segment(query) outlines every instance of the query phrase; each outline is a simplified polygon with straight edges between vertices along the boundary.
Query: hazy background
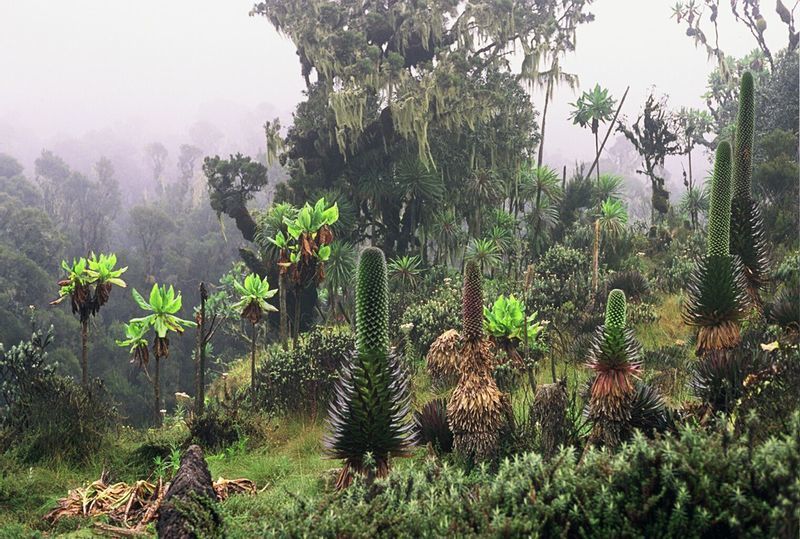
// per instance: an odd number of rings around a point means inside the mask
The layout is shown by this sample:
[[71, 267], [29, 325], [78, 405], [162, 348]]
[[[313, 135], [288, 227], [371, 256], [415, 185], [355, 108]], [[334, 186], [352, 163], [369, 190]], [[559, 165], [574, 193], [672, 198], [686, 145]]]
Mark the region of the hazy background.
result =
[[[253, 0], [141, 0], [135, 3], [104, 0], [74, 0], [70, 2], [0, 0], [0, 74], [0, 151], [17, 156], [31, 176], [33, 161], [43, 148], [51, 149], [84, 174], [102, 154], [113, 160], [121, 180], [147, 174], [143, 147], [154, 141], [162, 142], [170, 152], [170, 169], [181, 143], [193, 143], [208, 152], [256, 154], [263, 149], [263, 122], [278, 115], [286, 126], [304, 88], [292, 42], [278, 34], [264, 17], [248, 17]], [[628, 84], [632, 87], [622, 113], [635, 117], [651, 85], [670, 96], [670, 107], [705, 107], [700, 96], [714, 63], [684, 35], [684, 28], [670, 18], [672, 0], [597, 0], [591, 9], [597, 20], [579, 29], [577, 52], [566, 59], [564, 68], [579, 75], [582, 90], [599, 82], [619, 98]], [[589, 131], [572, 125], [567, 118], [576, 95], [566, 88], [559, 88], [549, 112], [545, 161], [557, 168], [593, 158], [593, 140]], [[720, 48], [739, 57], [755, 47], [753, 39], [742, 25], [735, 24], [727, 6], [722, 6], [720, 18]], [[772, 5], [765, 5], [768, 41], [778, 29]], [[676, 175], [681, 169], [676, 157], [667, 166]], [[535, 106], [541, 110], [542, 95], [534, 94]]]

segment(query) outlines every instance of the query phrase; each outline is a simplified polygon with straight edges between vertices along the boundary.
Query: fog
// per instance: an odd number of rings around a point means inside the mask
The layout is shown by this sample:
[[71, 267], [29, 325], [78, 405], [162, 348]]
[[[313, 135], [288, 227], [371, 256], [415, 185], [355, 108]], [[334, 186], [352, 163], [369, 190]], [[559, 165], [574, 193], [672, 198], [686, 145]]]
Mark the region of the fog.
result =
[[[263, 149], [263, 122], [278, 115], [286, 126], [304, 88], [292, 42], [278, 34], [264, 18], [247, 16], [253, 0], [142, 0], [136, 3], [86, 0], [68, 2], [0, 0], [0, 74], [0, 151], [16, 156], [31, 174], [33, 161], [44, 147], [59, 153], [76, 169], [86, 171], [103, 154], [112, 159], [124, 179], [145, 173], [143, 146], [156, 140], [164, 143], [173, 157], [181, 143], [195, 143], [207, 152], [256, 154]], [[629, 84], [631, 88], [622, 113], [634, 118], [652, 84], [670, 96], [670, 107], [705, 107], [702, 98], [707, 75], [715, 66], [670, 17], [673, 0], [598, 0], [591, 8], [597, 19], [579, 29], [577, 51], [564, 61], [565, 69], [579, 75], [582, 90], [599, 82], [619, 98]], [[557, 168], [593, 158], [593, 139], [588, 131], [572, 125], [567, 118], [576, 95], [567, 88], [559, 88], [549, 113], [545, 161]], [[722, 6], [720, 18], [720, 47], [729, 54], [745, 55], [755, 44], [745, 27], [734, 22], [727, 6]], [[782, 30], [771, 7], [765, 5], [768, 40], [783, 40]], [[676, 157], [667, 164], [674, 175], [681, 167]], [[541, 94], [533, 94], [537, 108], [542, 108]]]

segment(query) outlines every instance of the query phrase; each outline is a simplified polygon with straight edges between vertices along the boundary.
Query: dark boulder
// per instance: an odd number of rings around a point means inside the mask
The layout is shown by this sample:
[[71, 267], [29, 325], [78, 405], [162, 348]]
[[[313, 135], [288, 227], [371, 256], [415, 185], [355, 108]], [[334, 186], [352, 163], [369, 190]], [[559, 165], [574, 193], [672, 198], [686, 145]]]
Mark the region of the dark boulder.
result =
[[166, 539], [193, 539], [223, 537], [223, 525], [218, 506], [218, 499], [213, 487], [212, 479], [200, 447], [192, 444], [181, 458], [181, 464], [170, 485], [159, 509], [159, 516], [157, 524], [158, 537]]

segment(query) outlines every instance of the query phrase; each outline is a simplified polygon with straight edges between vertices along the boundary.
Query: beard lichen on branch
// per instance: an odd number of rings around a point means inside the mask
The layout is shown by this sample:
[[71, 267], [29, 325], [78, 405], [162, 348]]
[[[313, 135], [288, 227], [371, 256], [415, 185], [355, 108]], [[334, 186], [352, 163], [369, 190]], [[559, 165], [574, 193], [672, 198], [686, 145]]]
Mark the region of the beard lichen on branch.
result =
[[[520, 78], [535, 80], [541, 59], [548, 55], [550, 43], [558, 41], [572, 47], [577, 26], [592, 19], [592, 15], [583, 11], [588, 2], [578, 1], [565, 4], [528, 1], [503, 4], [482, 0], [433, 2], [423, 7], [404, 0], [378, 6], [357, 0], [334, 2], [323, 0], [268, 0], [255, 5], [250, 15], [264, 15], [279, 32], [289, 37], [296, 46], [307, 87], [312, 87], [312, 73], [328, 94], [328, 104], [334, 115], [336, 145], [343, 156], [359, 144], [359, 137], [388, 110], [396, 135], [417, 145], [420, 159], [427, 165], [433, 162], [428, 137], [429, 123], [441, 121], [445, 129], [462, 128], [473, 130], [499, 112], [491, 110], [491, 96], [482, 95], [479, 88], [470, 88], [464, 73], [479, 77], [491, 70], [512, 71], [508, 56], [522, 49]], [[377, 118], [365, 115], [369, 96], [375, 96], [380, 104]]]

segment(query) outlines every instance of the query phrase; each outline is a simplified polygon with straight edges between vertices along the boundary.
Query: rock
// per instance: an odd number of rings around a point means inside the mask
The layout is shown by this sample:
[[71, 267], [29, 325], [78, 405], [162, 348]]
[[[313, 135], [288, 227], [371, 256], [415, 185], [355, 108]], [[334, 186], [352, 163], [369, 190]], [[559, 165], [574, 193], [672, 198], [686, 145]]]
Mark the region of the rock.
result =
[[159, 510], [159, 516], [157, 524], [158, 537], [166, 539], [203, 539], [223, 536], [223, 522], [217, 505], [218, 499], [213, 487], [213, 482], [202, 452], [199, 446], [191, 445], [181, 459], [181, 464], [170, 485]]

